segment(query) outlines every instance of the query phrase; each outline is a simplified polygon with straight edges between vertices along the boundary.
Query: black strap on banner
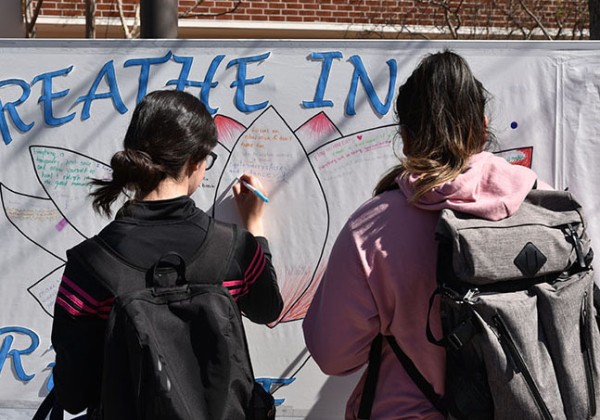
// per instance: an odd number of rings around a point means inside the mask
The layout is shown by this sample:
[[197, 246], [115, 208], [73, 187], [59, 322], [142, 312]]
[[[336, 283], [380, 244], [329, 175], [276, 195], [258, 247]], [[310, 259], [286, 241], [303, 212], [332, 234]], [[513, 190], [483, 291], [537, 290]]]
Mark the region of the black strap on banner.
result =
[[380, 369], [382, 350], [382, 342], [383, 336], [379, 333], [372, 342], [369, 354], [369, 360], [366, 379], [360, 403], [358, 415], [358, 420], [368, 420], [371, 416], [371, 412], [375, 396], [375, 391]]

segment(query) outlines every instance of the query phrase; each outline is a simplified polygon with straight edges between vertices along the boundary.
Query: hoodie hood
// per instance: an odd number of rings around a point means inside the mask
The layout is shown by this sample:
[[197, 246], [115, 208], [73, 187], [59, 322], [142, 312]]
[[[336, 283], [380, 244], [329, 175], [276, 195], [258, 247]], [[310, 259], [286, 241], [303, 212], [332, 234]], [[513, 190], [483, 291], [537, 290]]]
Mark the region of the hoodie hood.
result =
[[[454, 180], [437, 187], [424, 195], [414, 205], [423, 210], [438, 211], [446, 208], [466, 213], [489, 220], [500, 220], [515, 213], [535, 183], [537, 176], [531, 169], [521, 166], [510, 164], [504, 159], [487, 152], [482, 152], [471, 157], [467, 169]], [[414, 195], [414, 185], [417, 177], [413, 175], [407, 177], [399, 176], [396, 180], [402, 192], [408, 199]]]

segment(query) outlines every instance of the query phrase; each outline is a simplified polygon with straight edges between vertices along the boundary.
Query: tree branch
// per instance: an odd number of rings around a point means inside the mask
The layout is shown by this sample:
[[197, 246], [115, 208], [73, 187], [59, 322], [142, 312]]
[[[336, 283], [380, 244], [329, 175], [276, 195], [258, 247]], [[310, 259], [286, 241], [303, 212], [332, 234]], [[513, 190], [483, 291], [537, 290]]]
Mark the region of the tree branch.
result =
[[28, 23], [26, 27], [27, 33], [27, 37], [29, 38], [33, 37], [31, 35], [34, 33], [35, 25], [41, 9], [42, 3], [43, 5], [43, 0], [38, 0], [30, 22]]
[[122, 0], [117, 0], [117, 7], [125, 38], [130, 39], [134, 39], [139, 37], [139, 29], [140, 13], [139, 2], [135, 8], [135, 15], [134, 22], [130, 30], [127, 24], [124, 13]]
[[96, 0], [85, 0], [85, 7], [86, 7], [85, 11], [86, 25], [86, 38], [95, 38], [96, 36], [95, 14], [96, 10]]
[[123, 10], [123, 5], [122, 0], [117, 0], [117, 8], [125, 37], [125, 38], [130, 39], [132, 38], [132, 35], [126, 22]]
[[523, 0], [519, 0], [520, 5], [521, 5], [526, 12], [535, 22], [537, 26], [541, 29], [544, 34], [549, 40], [553, 40], [553, 38], [548, 32], [544, 26], [536, 15], [532, 13]]
[[195, 4], [191, 6], [184, 12], [178, 15], [179, 18], [196, 17], [217, 17], [236, 12], [241, 5], [243, 0], [237, 0], [233, 7], [225, 11], [217, 13], [195, 13], [194, 10], [198, 7], [203, 4], [205, 0], [197, 0]]

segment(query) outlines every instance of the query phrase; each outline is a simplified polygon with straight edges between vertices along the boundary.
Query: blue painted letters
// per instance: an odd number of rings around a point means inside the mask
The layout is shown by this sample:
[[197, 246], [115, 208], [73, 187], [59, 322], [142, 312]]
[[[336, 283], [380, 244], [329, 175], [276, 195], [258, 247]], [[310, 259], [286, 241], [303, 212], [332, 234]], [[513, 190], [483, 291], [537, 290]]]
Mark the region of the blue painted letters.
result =
[[323, 64], [316, 91], [314, 101], [303, 101], [302, 103], [305, 108], [334, 107], [333, 101], [328, 100], [324, 100], [325, 91], [332, 64], [333, 59], [341, 59], [343, 56], [341, 52], [334, 52], [320, 53], [314, 52], [309, 56], [314, 60], [323, 60]]
[[[90, 119], [90, 110], [92, 101], [97, 99], [112, 98], [113, 104], [122, 115], [128, 111], [122, 100], [119, 92], [113, 60], [111, 60], [103, 66], [95, 80], [87, 95], [82, 96], [77, 99], [75, 103], [84, 102], [84, 105], [81, 116], [82, 120]], [[97, 90], [100, 83], [105, 77], [109, 88], [109, 92], [103, 93], [96, 93]]]
[[52, 78], [59, 76], [65, 76], [73, 70], [73, 66], [60, 70], [39, 75], [34, 78], [31, 84], [31, 86], [41, 80], [42, 82], [42, 94], [37, 102], [43, 104], [45, 123], [51, 126], [58, 126], [66, 123], [70, 121], [75, 117], [75, 113], [72, 113], [64, 117], [55, 118], [52, 111], [52, 101], [57, 98], [65, 97], [68, 93], [69, 89], [58, 92], [52, 92]]
[[384, 116], [388, 111], [392, 102], [397, 74], [397, 64], [395, 60], [391, 59], [386, 62], [388, 65], [390, 75], [387, 96], [384, 104], [379, 99], [372, 83], [368, 76], [360, 57], [356, 55], [349, 57], [355, 68], [353, 75], [349, 94], [347, 99], [346, 110], [346, 115], [356, 115], [355, 102], [359, 79], [362, 82], [370, 102], [377, 113]]
[[203, 82], [189, 80], [189, 75], [193, 61], [193, 57], [186, 57], [172, 56], [175, 62], [183, 64], [178, 80], [171, 80], [167, 82], [167, 85], [176, 85], [176, 89], [183, 91], [186, 86], [201, 87], [201, 92], [200, 99], [211, 114], [215, 114], [218, 110], [218, 108], [211, 108], [209, 104], [209, 98], [210, 90], [218, 85], [218, 82], [212, 82], [218, 67], [226, 55], [217, 55], [212, 61], [206, 74]]
[[237, 78], [231, 85], [231, 87], [237, 87], [235, 95], [235, 104], [237, 109], [243, 112], [247, 112], [247, 113], [263, 109], [269, 104], [268, 100], [258, 104], [250, 105], [245, 103], [245, 89], [246, 85], [250, 85], [259, 84], [264, 78], [264, 76], [250, 79], [246, 79], [247, 71], [247, 63], [257, 62], [265, 60], [270, 56], [270, 51], [261, 55], [235, 59], [230, 61], [225, 68], [229, 68], [235, 65], [238, 65]]
[[139, 103], [146, 94], [147, 90], [148, 83], [150, 70], [150, 66], [156, 64], [161, 64], [165, 63], [170, 60], [172, 54], [170, 50], [165, 56], [157, 58], [151, 58], [133, 59], [127, 60], [124, 64], [125, 68], [138, 65], [141, 66], [140, 73], [138, 89], [137, 102], [135, 103]]
[[18, 85], [22, 90], [22, 95], [18, 100], [4, 104], [4, 106], [0, 100], [0, 133], [6, 146], [12, 142], [12, 137], [10, 133], [4, 111], [8, 111], [12, 121], [19, 130], [26, 132], [30, 130], [34, 125], [33, 121], [29, 124], [25, 124], [18, 113], [16, 107], [24, 102], [30, 95], [31, 89], [29, 84], [23, 80], [17, 79], [7, 79], [9, 80], [0, 81], [0, 87], [11, 85]]
[[[54, 92], [53, 81], [56, 77], [69, 75], [75, 67], [72, 65], [62, 69], [40, 74], [34, 77], [31, 83], [18, 79], [8, 79], [0, 81], [0, 87], [11, 86], [21, 90], [18, 100], [0, 100], [0, 133], [6, 146], [13, 140], [10, 130], [12, 126], [25, 133], [32, 129], [34, 122], [25, 123], [17, 108], [28, 100], [32, 91], [31, 86], [38, 82], [42, 83], [42, 92], [38, 101], [42, 109], [44, 121], [48, 127], [55, 127], [71, 122], [75, 117], [75, 112], [62, 116], [55, 116], [57, 100], [69, 96], [70, 89]], [[150, 84], [152, 66], [159, 66], [172, 61], [181, 65], [178, 77], [167, 79], [165, 86], [172, 86], [182, 91], [189, 87], [200, 88], [199, 97], [211, 114], [216, 114], [220, 107], [212, 107], [209, 100], [211, 94], [219, 85], [217, 72], [226, 56], [222, 54], [216, 55], [212, 58], [204, 77], [190, 77], [195, 56], [177, 56], [170, 51], [157, 57], [135, 58], [124, 61], [123, 68], [139, 66], [139, 75], [136, 99], [136, 104], [146, 95]], [[388, 60], [389, 76], [387, 92], [384, 101], [380, 100], [377, 91], [364, 66], [360, 56], [352, 55], [348, 61], [354, 67], [344, 110], [346, 115], [351, 116], [356, 114], [356, 99], [359, 83], [363, 86], [366, 96], [374, 111], [380, 115], [387, 114], [392, 103], [397, 75], [397, 62], [393, 59]], [[129, 109], [123, 101], [117, 77], [114, 61], [110, 60], [102, 65], [92, 82], [87, 93], [77, 98], [71, 106], [83, 103], [80, 120], [85, 121], [91, 117], [91, 106], [94, 101], [100, 99], [111, 99], [115, 110], [121, 114], [127, 113]], [[248, 77], [249, 64], [260, 63], [271, 57], [271, 51], [256, 55], [233, 58], [226, 64], [226, 69], [236, 68], [235, 78], [229, 87], [234, 90], [233, 102], [238, 111], [248, 113], [259, 111], [267, 107], [271, 101], [267, 100], [257, 103], [247, 103], [246, 93], [249, 86], [259, 85], [266, 76]], [[343, 55], [341, 51], [311, 52], [307, 59], [322, 62], [320, 75], [316, 87], [313, 100], [300, 101], [304, 109], [335, 107], [334, 101], [326, 98], [326, 91], [334, 60], [342, 59]], [[281, 75], [289, 85], [297, 81], [289, 79], [295, 74]], [[103, 92], [100, 84], [105, 87]], [[283, 102], [289, 99], [284, 97]]]
[[[1, 374], [5, 361], [9, 358], [11, 358], [13, 367], [18, 378], [22, 381], [27, 382], [34, 378], [35, 374], [28, 375], [25, 371], [22, 363], [21, 356], [30, 354], [39, 346], [39, 338], [36, 333], [28, 329], [21, 327], [13, 326], [0, 328], [0, 337], [6, 334], [0, 347], [0, 372]], [[23, 349], [12, 349], [14, 338], [13, 334], [18, 334], [27, 336], [31, 342], [29, 346]]]

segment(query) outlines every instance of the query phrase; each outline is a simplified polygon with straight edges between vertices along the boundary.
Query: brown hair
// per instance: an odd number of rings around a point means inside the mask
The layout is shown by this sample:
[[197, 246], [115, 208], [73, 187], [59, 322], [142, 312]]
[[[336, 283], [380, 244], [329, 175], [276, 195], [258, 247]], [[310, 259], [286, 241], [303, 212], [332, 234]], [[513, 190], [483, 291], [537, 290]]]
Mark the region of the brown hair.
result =
[[399, 129], [407, 134], [404, 151], [405, 157], [380, 180], [374, 191], [375, 195], [392, 188], [398, 175], [407, 176], [412, 174], [418, 176], [415, 186], [415, 194], [408, 201], [415, 202], [434, 187], [453, 180], [464, 170], [470, 156], [482, 151], [487, 140], [491, 138], [485, 123], [485, 107], [488, 100], [488, 94], [481, 83], [474, 77], [466, 61], [458, 55], [448, 50], [424, 58], [403, 85], [399, 88], [396, 104], [396, 112]]
[[126, 190], [135, 192], [137, 196], [143, 196], [155, 189], [161, 181], [168, 177], [178, 179], [187, 163], [194, 164], [203, 160], [217, 143], [217, 132], [213, 119], [200, 100], [192, 95], [184, 92], [172, 90], [151, 92], [142, 99], [135, 109], [124, 139], [124, 149], [114, 154], [110, 163], [113, 172], [111, 180], [94, 179], [91, 183], [97, 187], [90, 195], [93, 199], [93, 207], [97, 212], [111, 215], [111, 204]]

